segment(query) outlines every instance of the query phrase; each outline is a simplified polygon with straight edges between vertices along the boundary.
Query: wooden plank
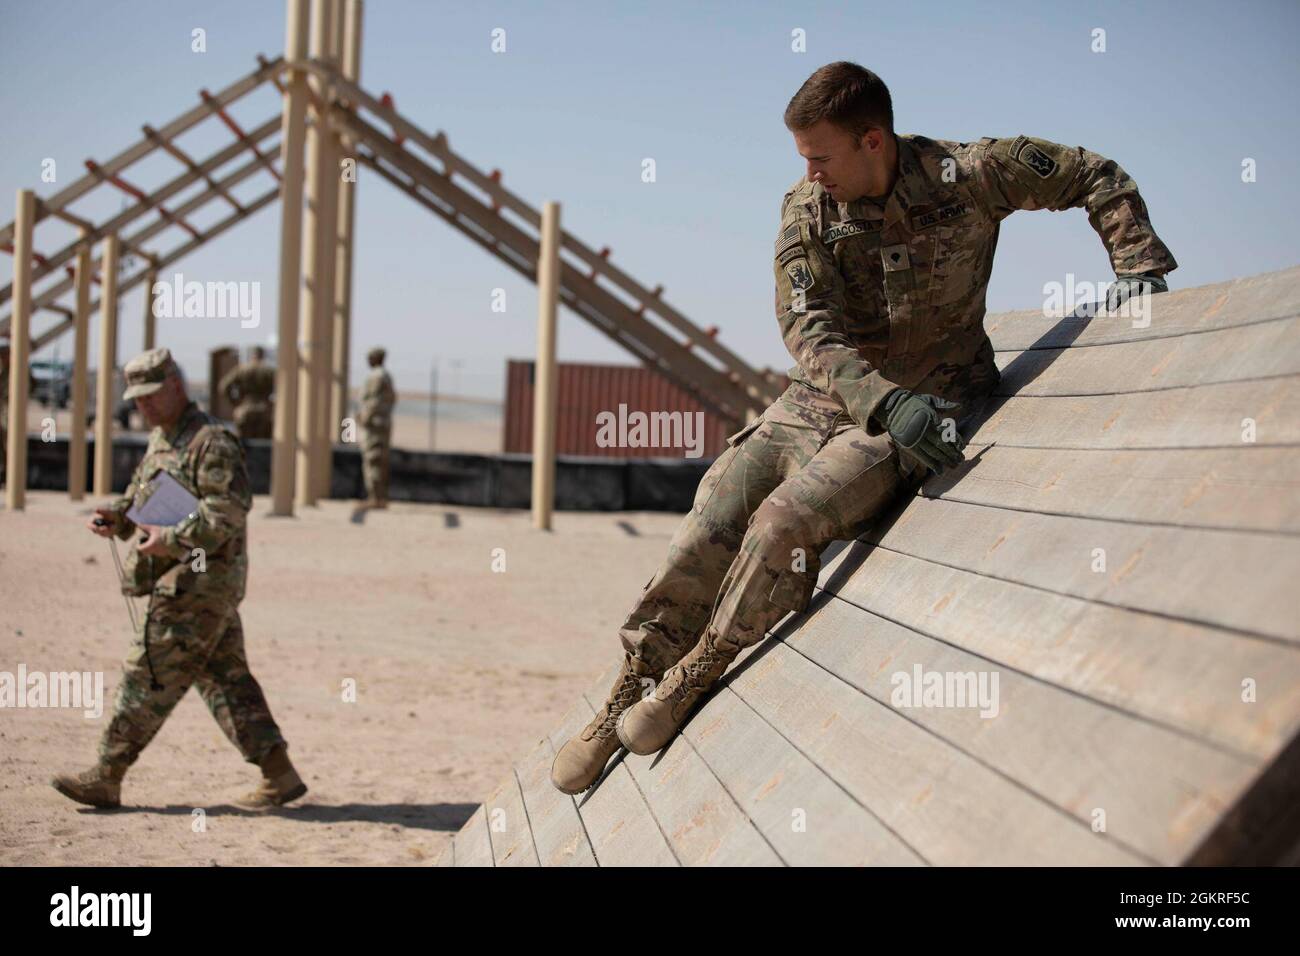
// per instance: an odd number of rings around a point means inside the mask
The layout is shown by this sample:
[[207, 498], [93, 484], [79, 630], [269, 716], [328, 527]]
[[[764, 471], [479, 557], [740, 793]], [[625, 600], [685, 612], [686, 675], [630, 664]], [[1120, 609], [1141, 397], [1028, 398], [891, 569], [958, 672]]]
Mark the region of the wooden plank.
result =
[[454, 850], [456, 866], [480, 866], [485, 867], [494, 866], [494, 859], [487, 822], [485, 807], [481, 804], [454, 838], [455, 844]]
[[539, 861], [528, 817], [515, 773], [513, 769], [484, 804], [496, 866], [539, 866]]
[[[1300, 445], [1300, 376], [1280, 379], [1217, 384], [1120, 395], [1065, 397], [1020, 397], [990, 400], [987, 419], [972, 437], [982, 443], [1043, 448], [1176, 448], [1239, 447], [1249, 443], [1264, 445]], [[1247, 418], [1255, 423], [1254, 442], [1245, 442]]]
[[1083, 825], [886, 706], [882, 706], [779, 642], [736, 674], [730, 683], [731, 689], [928, 862], [940, 865], [1131, 865], [1145, 862], [1138, 856]]
[[1294, 583], [1300, 564], [1300, 537], [1263, 533], [1188, 529], [1039, 514], [919, 497], [893, 523], [876, 523], [863, 539], [910, 556], [1071, 596], [1277, 638], [1300, 646], [1300, 603]]
[[1300, 318], [1288, 318], [1182, 336], [1122, 343], [998, 353], [996, 362], [1004, 375], [996, 394], [1030, 396], [1126, 393], [1295, 374], [1300, 373]]
[[[1102, 810], [1106, 830], [1116, 841], [1164, 865], [1176, 865], [1216, 823], [1222, 812], [1258, 773], [1259, 765], [1034, 679], [928, 637], [837, 599], [825, 603], [785, 643], [883, 706], [888, 706], [1057, 806], [1089, 828]], [[925, 675], [986, 675], [996, 709], [985, 713], [974, 699], [967, 699], [968, 706], [927, 706], [895, 696], [905, 683], [914, 686], [917, 665]]]
[[[1300, 533], [1300, 447], [1276, 448], [1245, 444], [1237, 448], [1211, 449], [1100, 450], [1040, 449], [994, 446], [979, 456], [977, 464], [930, 478], [923, 494], [948, 500], [1017, 510], [1173, 525]], [[987, 446], [972, 444], [966, 455], [971, 460]]]
[[539, 864], [543, 866], [596, 866], [595, 860], [573, 797], [556, 791], [550, 780], [550, 769], [555, 753], [548, 739], [542, 739], [516, 768], [525, 808], [530, 823]]
[[[579, 797], [577, 806], [597, 863], [602, 866], [645, 866], [676, 865], [677, 861], [626, 767], [617, 762], [596, 788]], [[584, 696], [577, 702], [550, 739], [556, 749], [582, 728], [594, 715]]]
[[[670, 842], [677, 860], [684, 866], [780, 866], [782, 861], [715, 776], [688, 739], [678, 735], [663, 753], [647, 756], [627, 755], [623, 763]], [[602, 701], [587, 699], [593, 713]]]
[[[826, 585], [837, 595], [887, 619], [1007, 667], [1255, 759], [1264, 760], [1300, 729], [1300, 655], [1290, 646], [1197, 625], [1100, 605], [930, 563], [859, 542], [836, 558]], [[1261, 688], [1256, 702], [1243, 704], [1242, 685], [1249, 678]]]
[[1297, 737], [1275, 758], [1244, 795], [1223, 816], [1215, 830], [1183, 863], [1190, 866], [1294, 866], [1300, 863], [1300, 737]]
[[1090, 345], [1178, 335], [1246, 324], [1295, 314], [1300, 296], [1300, 266], [1187, 289], [1176, 290], [1152, 297], [1150, 323], [1146, 328], [1134, 328], [1134, 318], [1097, 316], [1088, 321], [1043, 315], [1043, 310], [1022, 310], [986, 316], [985, 329], [998, 351]]
[[447, 841], [439, 855], [434, 861], [432, 865], [435, 867], [452, 867], [455, 865], [454, 854], [454, 833]]
[[722, 687], [682, 730], [688, 741], [786, 863], [805, 866], [916, 866], [924, 864], [918, 855], [756, 713], [727, 686]]

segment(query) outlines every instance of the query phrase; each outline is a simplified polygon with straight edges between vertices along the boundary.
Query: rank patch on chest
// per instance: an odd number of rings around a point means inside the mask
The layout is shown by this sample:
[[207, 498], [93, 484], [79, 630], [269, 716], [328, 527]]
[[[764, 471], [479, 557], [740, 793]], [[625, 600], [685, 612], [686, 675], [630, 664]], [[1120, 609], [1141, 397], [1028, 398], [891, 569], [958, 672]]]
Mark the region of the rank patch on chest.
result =
[[1042, 178], [1049, 178], [1057, 171], [1057, 163], [1037, 146], [1030, 142], [1025, 142], [1016, 154], [1016, 159], [1031, 169]]
[[930, 212], [918, 213], [912, 217], [912, 226], [914, 232], [929, 226], [967, 215], [972, 211], [971, 203], [963, 200], [939, 208]]
[[905, 271], [910, 268], [910, 262], [907, 244], [898, 244], [882, 248], [881, 257], [885, 272], [896, 272]]
[[883, 227], [883, 220], [852, 219], [839, 223], [823, 231], [821, 238], [823, 245], [831, 245], [845, 238], [877, 232]]

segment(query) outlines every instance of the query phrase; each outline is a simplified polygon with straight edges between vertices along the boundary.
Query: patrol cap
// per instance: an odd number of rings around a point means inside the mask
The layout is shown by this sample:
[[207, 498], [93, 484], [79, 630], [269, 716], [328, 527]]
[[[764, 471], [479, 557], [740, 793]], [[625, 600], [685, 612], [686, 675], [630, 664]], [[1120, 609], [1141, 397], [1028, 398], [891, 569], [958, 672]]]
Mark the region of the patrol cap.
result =
[[386, 350], [381, 347], [373, 347], [367, 354], [368, 361], [382, 363], [386, 356]]
[[145, 352], [130, 360], [124, 368], [124, 376], [127, 386], [123, 396], [124, 400], [130, 400], [157, 392], [169, 375], [179, 375], [179, 370], [167, 348], [157, 348]]

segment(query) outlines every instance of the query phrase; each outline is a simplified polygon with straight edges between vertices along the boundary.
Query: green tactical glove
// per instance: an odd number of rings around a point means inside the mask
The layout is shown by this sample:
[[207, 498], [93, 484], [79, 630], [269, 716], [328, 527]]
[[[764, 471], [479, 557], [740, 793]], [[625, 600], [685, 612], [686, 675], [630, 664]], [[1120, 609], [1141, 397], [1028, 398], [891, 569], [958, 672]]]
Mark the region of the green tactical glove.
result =
[[951, 431], [954, 440], [945, 439], [944, 413], [959, 408], [958, 404], [933, 395], [912, 393], [909, 389], [897, 388], [888, 395], [880, 410], [877, 421], [886, 429], [904, 457], [916, 460], [935, 473], [942, 474], [945, 467], [954, 466], [965, 460], [961, 452], [967, 443], [956, 431], [954, 422]]
[[1106, 307], [1108, 312], [1113, 312], [1132, 296], [1143, 293], [1154, 294], [1168, 291], [1168, 285], [1162, 275], [1151, 272], [1128, 275], [1120, 275], [1107, 291]]

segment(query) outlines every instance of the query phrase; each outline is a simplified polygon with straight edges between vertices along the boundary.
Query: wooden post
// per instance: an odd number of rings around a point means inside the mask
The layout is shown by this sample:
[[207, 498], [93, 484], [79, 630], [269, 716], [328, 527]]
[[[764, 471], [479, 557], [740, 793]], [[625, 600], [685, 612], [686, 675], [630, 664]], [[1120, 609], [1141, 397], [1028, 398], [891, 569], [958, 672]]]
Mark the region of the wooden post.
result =
[[[351, 138], [343, 138], [341, 156], [350, 160], [350, 176], [340, 177], [338, 206], [339, 224], [336, 270], [336, 302], [333, 320], [333, 332], [330, 431], [331, 437], [339, 435], [348, 407], [350, 368], [353, 248], [355, 200], [359, 170]], [[353, 83], [359, 83], [361, 40], [364, 6], [363, 0], [346, 0], [346, 18], [342, 49], [342, 76]]]
[[9, 415], [6, 454], [6, 507], [12, 511], [24, 509], [27, 477], [27, 413], [30, 366], [30, 333], [32, 302], [32, 260], [35, 217], [35, 196], [32, 190], [17, 190], [13, 245], [12, 311], [9, 331], [10, 351], [8, 410]]
[[76, 252], [75, 281], [74, 348], [68, 476], [69, 498], [76, 502], [84, 498], [87, 483], [86, 450], [86, 420], [88, 365], [88, 346], [92, 273], [91, 244], [86, 239], [90, 230], [82, 229], [83, 243]]
[[155, 300], [154, 287], [158, 280], [158, 273], [156, 268], [152, 268], [147, 271], [145, 278], [144, 303], [144, 323], [143, 350], [148, 351], [156, 348], [156, 318], [154, 310]]
[[101, 321], [97, 389], [93, 491], [97, 497], [107, 497], [112, 491], [112, 429], [115, 398], [121, 398], [113, 394], [114, 374], [117, 363], [117, 277], [119, 254], [119, 240], [115, 233], [104, 238], [101, 262]]
[[[282, 108], [281, 163], [281, 221], [277, 340], [275, 421], [273, 437], [271, 487], [273, 515], [292, 516], [294, 503], [295, 435], [297, 427], [299, 396], [298, 339], [301, 281], [301, 260], [303, 201], [303, 159], [307, 97], [307, 80], [304, 71], [295, 69], [287, 76]], [[286, 59], [294, 63], [302, 63], [307, 57], [309, 18], [307, 0], [287, 0]]]
[[556, 359], [556, 326], [559, 288], [560, 206], [554, 202], [547, 202], [543, 207], [537, 279], [539, 299], [537, 356], [535, 366], [532, 489], [532, 515], [534, 528], [550, 530], [554, 499], [555, 463], [555, 429], [558, 397]]
[[[320, 124], [324, 146], [323, 171], [328, 171], [321, 182], [322, 196], [319, 226], [324, 244], [318, 251], [320, 268], [318, 273], [322, 294], [316, 304], [318, 310], [316, 318], [321, 354], [317, 368], [317, 413], [315, 421], [315, 445], [317, 457], [315, 472], [315, 494], [317, 499], [329, 498], [331, 489], [333, 437], [338, 428], [331, 423], [332, 385], [337, 280], [336, 276], [339, 238], [339, 208], [342, 149], [340, 139], [325, 117], [320, 117]], [[331, 67], [336, 70], [340, 68], [344, 31], [344, 0], [329, 0], [330, 13], [327, 58]], [[333, 85], [330, 83], [330, 96], [320, 98], [326, 108], [333, 97]]]
[[[296, 479], [296, 502], [300, 505], [315, 505], [319, 496], [321, 455], [320, 438], [325, 411], [321, 401], [326, 392], [328, 369], [325, 337], [333, 294], [335, 217], [330, 207], [337, 207], [337, 171], [331, 168], [330, 137], [325, 116], [317, 111], [307, 139], [307, 201], [305, 221], [304, 287], [301, 326], [302, 371], [299, 378], [301, 397], [298, 419], [299, 442]], [[334, 0], [313, 0], [311, 47], [311, 57], [329, 63], [334, 22]], [[314, 74], [310, 80], [318, 105], [328, 108], [329, 81]]]

